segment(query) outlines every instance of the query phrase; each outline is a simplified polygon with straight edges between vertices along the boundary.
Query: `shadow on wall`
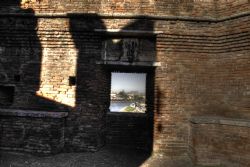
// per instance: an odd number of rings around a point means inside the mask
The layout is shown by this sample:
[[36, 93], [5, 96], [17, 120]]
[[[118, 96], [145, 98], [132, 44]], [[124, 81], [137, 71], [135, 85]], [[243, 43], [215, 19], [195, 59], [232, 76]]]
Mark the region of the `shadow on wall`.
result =
[[[116, 33], [107, 33], [106, 28], [100, 16], [93, 14], [82, 14], [77, 16], [73, 14], [68, 15], [70, 19], [70, 29], [77, 51], [78, 49], [76, 80], [77, 80], [76, 89], [76, 108], [77, 112], [70, 112], [68, 120], [71, 125], [67, 129], [74, 129], [66, 133], [67, 142], [67, 150], [75, 150], [79, 151], [84, 150], [90, 146], [94, 146], [95, 148], [99, 148], [105, 144], [109, 146], [127, 147], [138, 148], [148, 150], [143, 161], [139, 162], [137, 166], [141, 165], [150, 155], [153, 149], [153, 137], [154, 83], [154, 67], [123, 66], [121, 65], [105, 65], [95, 64], [102, 59], [102, 42], [108, 38], [145, 38], [144, 34], [123, 34], [124, 30], [154, 31], [154, 22], [146, 20], [136, 20], [122, 28], [120, 32]], [[115, 115], [109, 113], [111, 81], [111, 71], [136, 72], [143, 72], [147, 73], [147, 113], [143, 116], [136, 115], [123, 113]], [[155, 38], [155, 36], [151, 36], [150, 38]], [[102, 32], [94, 30], [102, 30]]]
[[[107, 115], [107, 135], [106, 140], [108, 144], [113, 145], [118, 145], [129, 146], [134, 148], [138, 148], [146, 150], [150, 154], [153, 149], [153, 127], [154, 113], [153, 115], [154, 107], [154, 67], [139, 66], [127, 65], [129, 66], [115, 65], [111, 65], [108, 70], [110, 73], [114, 71], [133, 73], [133, 72], [140, 73], [147, 73], [146, 84], [146, 98], [147, 110], [145, 116], [132, 115], [128, 115], [121, 113], [115, 114], [111, 114], [111, 113]], [[105, 38], [118, 38], [125, 39], [127, 38], [136, 39], [139, 41], [139, 45], [138, 56], [134, 60], [134, 62], [144, 62], [143, 57], [140, 51], [148, 49], [143, 45], [143, 40], [148, 39], [152, 41], [156, 40], [154, 35], [148, 35], [144, 33], [133, 33], [133, 31], [140, 32], [150, 32], [154, 31], [154, 22], [149, 19], [142, 19], [140, 20], [134, 20], [123, 27], [119, 33], [115, 34], [106, 35]], [[129, 55], [127, 55], [127, 61], [123, 54], [121, 62], [129, 62], [132, 64], [130, 61]], [[121, 47], [123, 40], [119, 41], [121, 42], [114, 44]]]
[[[100, 61], [102, 56], [102, 42], [108, 38], [145, 38], [144, 34], [125, 34], [121, 32], [124, 30], [130, 30], [153, 31], [154, 27], [154, 23], [152, 21], [142, 20], [137, 20], [123, 27], [120, 32], [112, 34], [106, 33], [106, 28], [103, 22], [99, 16], [94, 14], [82, 14], [77, 17], [73, 14], [68, 16], [70, 17], [70, 30], [78, 52], [76, 79], [77, 79], [76, 94], [76, 110], [80, 112], [70, 113], [69, 119], [77, 130], [79, 133], [79, 126], [83, 130], [77, 136], [69, 132], [69, 144], [77, 138], [77, 139], [81, 138], [80, 134], [85, 134], [89, 131], [88, 135], [84, 135], [85, 142], [82, 138], [83, 143], [75, 143], [70, 149], [79, 149], [79, 144], [82, 145], [82, 150], [89, 145], [94, 145], [97, 147], [104, 145], [106, 134], [110, 135], [108, 139], [112, 138], [113, 140], [107, 141], [107, 144], [117, 144], [121, 146], [143, 147], [145, 147], [148, 151], [152, 152], [153, 134], [153, 103], [154, 95], [153, 91], [154, 79], [154, 71], [153, 67], [117, 66], [96, 65], [96, 61]], [[132, 115], [128, 116], [122, 114], [114, 116], [108, 115], [107, 117], [107, 112], [109, 109], [110, 101], [111, 73], [112, 71], [135, 72], [145, 72], [148, 74], [147, 83], [147, 102], [148, 112], [145, 117], [137, 117]], [[95, 29], [102, 30], [102, 32], [98, 31], [94, 31]], [[111, 133], [113, 132], [118, 132], [115, 134]], [[91, 144], [87, 142], [91, 140]]]
[[[75, 46], [78, 51], [77, 59], [76, 82], [76, 104], [74, 108], [65, 105], [36, 95], [40, 88], [41, 83], [44, 82], [41, 78], [51, 76], [41, 76], [42, 52], [43, 51], [37, 30], [37, 18], [34, 16], [25, 17], [5, 16], [0, 18], [1, 25], [0, 56], [0, 76], [1, 78], [0, 85], [7, 85], [15, 88], [15, 93], [14, 104], [11, 106], [4, 106], [1, 108], [9, 108], [56, 111], [70, 111], [65, 132], [65, 145], [67, 151], [77, 151], [92, 150], [94, 151], [104, 145], [107, 132], [107, 130], [118, 130], [119, 132], [116, 137], [120, 140], [124, 133], [123, 128], [131, 130], [127, 132], [127, 139], [120, 145], [130, 145], [145, 144], [150, 154], [152, 151], [153, 135], [154, 85], [154, 71], [152, 67], [123, 67], [125, 71], [133, 71], [146, 72], [150, 77], [147, 78], [147, 106], [148, 112], [140, 124], [136, 124], [137, 118], [132, 115], [128, 118], [131, 122], [132, 127], [126, 124], [126, 120], [116, 129], [107, 129], [106, 122], [107, 113], [110, 102], [110, 79], [111, 71], [103, 65], [97, 65], [95, 62], [101, 59], [102, 44], [108, 34], [97, 32], [93, 30], [98, 29], [107, 30], [99, 15], [93, 14], [81, 14], [77, 16], [73, 14], [68, 16], [70, 20], [70, 30]], [[122, 30], [131, 30], [154, 31], [154, 23], [145, 19], [141, 20], [136, 20], [122, 28]], [[13, 1], [1, 1], [0, 5], [10, 9], [14, 13], [25, 13], [34, 14], [34, 10], [21, 8], [21, 1]], [[128, 38], [132, 36], [120, 33], [120, 37]], [[144, 38], [143, 33], [137, 38]], [[119, 119], [115, 121], [119, 125]], [[138, 166], [142, 163], [143, 162], [138, 162]], [[138, 37], [133, 35], [133, 39]], [[116, 66], [111, 69], [115, 70]]]
[[[59, 109], [68, 108], [63, 105], [37, 95], [42, 81], [41, 80], [42, 48], [37, 29], [37, 19], [34, 15], [34, 11], [31, 9], [22, 9], [21, 0], [4, 0], [0, 2], [0, 12], [3, 12], [0, 17], [0, 96], [0, 109], [14, 109], [37, 110], [53, 111]], [[37, 152], [41, 152], [43, 148], [47, 148], [47, 152], [51, 151], [48, 145], [54, 147], [53, 142], [59, 140], [47, 140], [53, 138], [50, 136], [59, 136], [60, 130], [55, 132], [51, 127], [56, 124], [57, 120], [52, 120], [56, 122], [49, 122], [47, 118], [44, 119], [32, 117], [2, 116], [1, 113], [0, 130], [0, 149], [16, 150], [25, 150]], [[18, 16], [26, 13], [30, 15], [27, 17]], [[4, 15], [4, 13], [11, 13], [14, 15]], [[47, 141], [47, 143], [43, 145], [43, 141]]]
[[76, 69], [76, 92], [75, 99], [76, 97], [75, 108], [76, 112], [69, 113], [68, 123], [70, 121], [70, 125], [73, 130], [70, 130], [66, 133], [68, 140], [65, 145], [69, 145], [66, 150], [75, 150], [82, 151], [88, 149], [93, 149], [94, 152], [96, 148], [99, 148], [104, 145], [105, 117], [106, 112], [109, 106], [109, 93], [108, 88], [109, 82], [107, 75], [102, 66], [96, 65], [96, 61], [100, 58], [101, 54], [102, 42], [102, 37], [98, 33], [93, 30], [98, 29], [106, 29], [104, 23], [98, 15], [94, 14], [80, 14], [77, 16], [73, 14], [72, 15], [68, 15], [70, 19], [70, 32], [72, 36], [75, 47], [78, 51]]
[[[1, 77], [0, 85], [6, 85], [15, 89], [15, 95], [13, 100], [14, 102], [12, 106], [4, 105], [2, 106], [6, 108], [12, 107], [11, 108], [39, 110], [55, 110], [59, 108], [62, 109], [67, 107], [50, 100], [37, 95], [42, 81], [41, 80], [42, 48], [37, 32], [37, 18], [33, 16], [34, 12], [32, 9], [25, 9], [21, 8], [21, 1], [13, 0], [9, 1], [1, 1], [0, 4], [1, 8], [0, 11], [5, 11], [11, 13], [28, 13], [32, 15], [29, 17], [7, 16], [0, 18], [1, 24], [1, 40], [0, 45], [1, 49], [0, 56], [0, 79]], [[0, 90], [3, 96], [8, 94], [8, 92], [3, 94], [3, 90]]]

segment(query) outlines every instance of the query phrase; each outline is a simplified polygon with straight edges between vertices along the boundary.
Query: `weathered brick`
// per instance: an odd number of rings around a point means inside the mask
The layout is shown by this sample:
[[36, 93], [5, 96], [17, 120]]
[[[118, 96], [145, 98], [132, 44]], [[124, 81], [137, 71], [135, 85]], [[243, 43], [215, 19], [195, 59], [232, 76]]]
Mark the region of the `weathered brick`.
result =
[[[70, 0], [48, 0], [34, 1], [24, 1], [21, 5], [5, 1], [0, 3], [0, 85], [9, 85], [15, 87], [15, 93], [12, 105], [1, 106], [1, 108], [33, 110], [60, 111], [66, 111], [70, 114], [66, 119], [66, 124], [61, 124], [45, 133], [46, 127], [39, 129], [38, 123], [48, 127], [55, 122], [32, 118], [8, 118], [3, 115], [0, 134], [6, 133], [4, 144], [10, 149], [17, 150], [10, 144], [19, 145], [18, 149], [22, 151], [51, 153], [49, 139], [45, 135], [39, 136], [38, 130], [43, 134], [58, 133], [57, 129], [65, 134], [57, 143], [67, 151], [98, 150], [104, 143], [113, 144], [129, 146], [151, 150], [169, 155], [186, 155], [193, 149], [198, 150], [198, 155], [193, 155], [208, 164], [212, 164], [212, 158], [217, 157], [220, 162], [224, 161], [229, 163], [228, 159], [209, 150], [205, 146], [189, 148], [189, 136], [194, 134], [194, 140], [201, 137], [201, 142], [208, 143], [214, 147], [231, 130], [240, 140], [242, 136], [246, 135], [248, 130], [240, 127], [235, 128], [214, 126], [208, 133], [215, 138], [206, 139], [202, 136], [204, 127], [198, 127], [190, 133], [190, 124], [189, 119], [194, 115], [214, 115], [225, 117], [249, 119], [250, 64], [249, 47], [249, 2], [245, 0], [216, 0], [183, 0], [179, 1], [165, 0], [160, 1], [146, 0], [127, 1], [105, 0]], [[112, 70], [116, 71], [145, 72], [151, 75], [148, 80], [147, 114], [141, 116], [108, 114], [110, 99], [110, 75]], [[113, 67], [96, 63], [102, 60], [103, 42], [106, 38], [126, 38], [130, 37], [155, 41], [156, 54], [153, 60], [162, 64], [157, 67], [126, 66], [120, 62]], [[22, 132], [23, 126], [34, 127], [31, 131], [35, 135], [27, 134], [32, 142], [24, 146], [24, 141], [14, 140], [19, 137]], [[76, 77], [76, 85], [70, 85], [68, 80], [71, 76]], [[235, 151], [230, 144], [224, 144], [224, 148]], [[237, 155], [232, 155], [232, 163], [237, 163]], [[241, 146], [235, 145], [238, 149], [247, 154]], [[15, 81], [15, 75], [20, 75], [20, 81]], [[243, 166], [247, 166], [250, 162], [246, 159]], [[209, 159], [202, 159], [203, 155], [208, 155]], [[57, 140], [56, 135], [50, 137]], [[12, 138], [8, 144], [8, 137]]]

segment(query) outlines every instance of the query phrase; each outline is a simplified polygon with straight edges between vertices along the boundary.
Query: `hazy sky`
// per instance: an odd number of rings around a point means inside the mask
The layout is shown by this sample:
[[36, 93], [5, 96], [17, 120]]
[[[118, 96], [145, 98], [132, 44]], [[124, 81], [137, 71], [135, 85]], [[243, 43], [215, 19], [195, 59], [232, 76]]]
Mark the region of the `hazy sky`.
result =
[[137, 91], [143, 93], [145, 93], [146, 87], [146, 74], [144, 73], [112, 73], [112, 77], [111, 90], [114, 91], [122, 91], [120, 90], [129, 91]]

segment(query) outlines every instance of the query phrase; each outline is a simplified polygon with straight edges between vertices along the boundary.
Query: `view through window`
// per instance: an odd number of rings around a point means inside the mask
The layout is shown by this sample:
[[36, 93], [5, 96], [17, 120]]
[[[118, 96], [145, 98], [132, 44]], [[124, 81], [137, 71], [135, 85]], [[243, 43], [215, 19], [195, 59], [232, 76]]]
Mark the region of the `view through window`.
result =
[[146, 74], [144, 73], [126, 73], [112, 72], [111, 83], [111, 90], [110, 99], [111, 97], [110, 110], [112, 112], [130, 112], [145, 113], [146, 109], [146, 105], [145, 103], [146, 99], [145, 93], [146, 95]]

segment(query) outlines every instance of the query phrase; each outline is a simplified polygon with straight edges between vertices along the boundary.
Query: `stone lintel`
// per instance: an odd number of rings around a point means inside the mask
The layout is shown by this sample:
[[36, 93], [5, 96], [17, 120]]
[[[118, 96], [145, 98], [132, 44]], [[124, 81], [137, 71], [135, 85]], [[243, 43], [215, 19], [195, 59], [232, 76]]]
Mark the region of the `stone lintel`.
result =
[[222, 125], [237, 126], [246, 127], [250, 127], [250, 120], [246, 119], [227, 118], [223, 117], [209, 116], [195, 116], [197, 117], [192, 117], [190, 120], [191, 123], [196, 124], [217, 124]]
[[96, 64], [105, 65], [114, 65], [129, 66], [139, 66], [154, 67], [159, 67], [161, 66], [161, 62], [135, 62], [131, 63], [127, 62], [115, 61], [96, 61]]
[[57, 112], [43, 111], [27, 110], [11, 109], [0, 109], [0, 116], [12, 116], [23, 117], [27, 117], [44, 118], [63, 118], [68, 116], [68, 113], [66, 112]]

